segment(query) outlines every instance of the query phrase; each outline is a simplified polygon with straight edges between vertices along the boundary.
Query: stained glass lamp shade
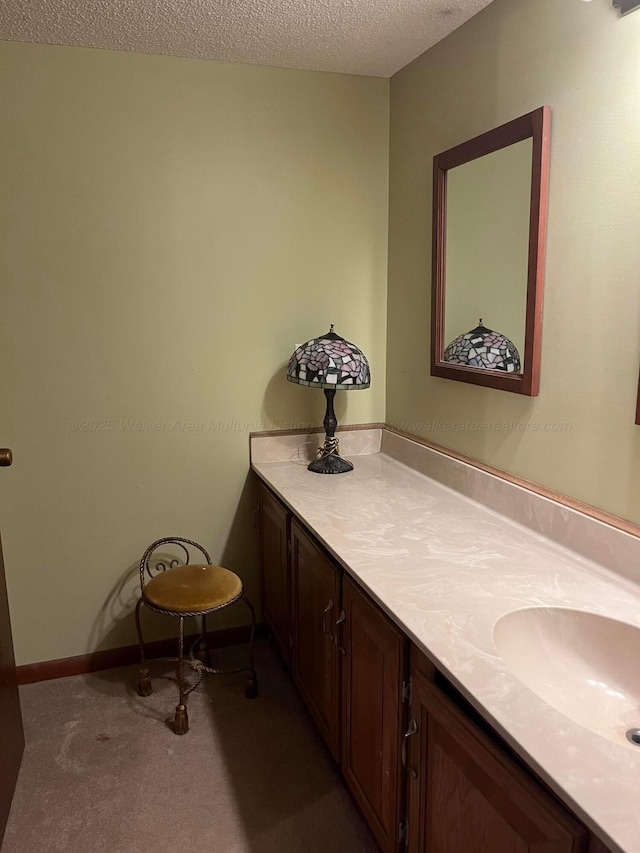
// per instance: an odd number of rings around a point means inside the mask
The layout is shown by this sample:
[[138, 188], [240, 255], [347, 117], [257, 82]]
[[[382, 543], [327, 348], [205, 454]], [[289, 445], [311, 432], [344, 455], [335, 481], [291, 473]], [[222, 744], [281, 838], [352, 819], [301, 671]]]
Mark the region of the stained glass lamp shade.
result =
[[494, 370], [498, 370], [510, 373], [521, 373], [521, 360], [517, 349], [513, 342], [505, 336], [485, 327], [481, 318], [477, 327], [457, 337], [449, 343], [444, 352], [444, 361], [472, 367]]
[[312, 472], [329, 474], [344, 473], [353, 469], [352, 463], [340, 457], [338, 440], [335, 436], [337, 421], [333, 406], [333, 400], [337, 390], [360, 390], [368, 388], [370, 384], [370, 371], [368, 361], [360, 349], [335, 333], [331, 324], [330, 331], [323, 336], [310, 340], [296, 348], [289, 361], [287, 369], [287, 381], [324, 390], [327, 403], [324, 421], [325, 435], [324, 445], [319, 450], [319, 458], [313, 461], [308, 467]]

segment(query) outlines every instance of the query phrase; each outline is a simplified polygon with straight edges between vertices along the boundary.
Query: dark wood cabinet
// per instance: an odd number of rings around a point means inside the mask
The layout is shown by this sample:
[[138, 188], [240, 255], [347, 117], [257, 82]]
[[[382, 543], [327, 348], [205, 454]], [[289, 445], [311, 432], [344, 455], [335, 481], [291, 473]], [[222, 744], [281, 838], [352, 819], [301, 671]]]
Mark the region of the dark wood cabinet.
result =
[[335, 760], [341, 762], [344, 777], [370, 824], [383, 851], [393, 853], [400, 849], [399, 830], [403, 810], [400, 747], [403, 723], [402, 685], [406, 667], [408, 642], [403, 634], [351, 580], [342, 578], [342, 571], [326, 552], [268, 491], [261, 487], [261, 540], [263, 572], [263, 609], [274, 638], [313, 717]]
[[574, 819], [455, 705], [439, 688], [415, 670], [412, 674], [408, 759], [408, 848], [411, 853], [552, 853], [587, 853], [588, 835], [584, 828]]
[[292, 659], [293, 678], [325, 740], [335, 760], [340, 761], [339, 693], [339, 663], [335, 637], [336, 623], [339, 612], [341, 593], [341, 572], [321, 548], [294, 519], [291, 524], [291, 585], [293, 650]]
[[342, 771], [351, 790], [384, 853], [396, 853], [400, 848], [400, 827], [404, 810], [400, 747], [403, 731], [405, 705], [402, 692], [407, 656], [407, 641], [405, 636], [386, 616], [348, 577], [343, 579], [342, 620], [339, 626], [338, 641], [343, 652], [342, 671]]
[[263, 614], [286, 665], [291, 666], [292, 641], [291, 618], [291, 603], [290, 599], [291, 587], [289, 554], [290, 530], [290, 514], [282, 504], [265, 488], [260, 486], [260, 518], [261, 540]]

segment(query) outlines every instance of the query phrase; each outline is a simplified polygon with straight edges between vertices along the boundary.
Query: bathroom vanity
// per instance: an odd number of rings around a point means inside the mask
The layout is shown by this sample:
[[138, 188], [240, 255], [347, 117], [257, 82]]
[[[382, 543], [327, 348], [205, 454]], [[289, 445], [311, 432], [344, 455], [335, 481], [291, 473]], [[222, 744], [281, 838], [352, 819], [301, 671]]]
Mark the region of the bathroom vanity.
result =
[[[640, 751], [617, 729], [621, 698], [602, 707], [602, 695], [619, 685], [614, 678], [575, 698], [565, 668], [576, 670], [579, 690], [581, 636], [593, 644], [601, 623], [604, 644], [611, 628], [640, 633], [639, 591], [627, 567], [639, 564], [640, 540], [631, 533], [385, 428], [341, 432], [341, 452], [356, 464], [353, 473], [325, 477], [306, 470], [308, 435], [252, 436], [252, 467], [260, 479], [260, 515], [265, 620], [298, 689], [384, 853], [509, 853], [528, 850], [549, 853], [633, 853], [640, 850], [640, 807], [634, 794], [640, 779]], [[604, 682], [608, 647], [598, 657], [590, 648], [588, 664]], [[591, 701], [593, 717], [580, 718]]]

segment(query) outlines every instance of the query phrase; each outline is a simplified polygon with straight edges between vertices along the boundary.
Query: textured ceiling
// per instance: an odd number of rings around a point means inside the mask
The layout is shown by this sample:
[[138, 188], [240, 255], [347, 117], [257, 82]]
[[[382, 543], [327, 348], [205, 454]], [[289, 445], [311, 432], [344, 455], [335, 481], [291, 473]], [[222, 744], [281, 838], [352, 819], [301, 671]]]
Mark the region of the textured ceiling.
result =
[[489, 4], [492, 0], [0, 0], [0, 39], [6, 40], [80, 46], [246, 63], [389, 77]]

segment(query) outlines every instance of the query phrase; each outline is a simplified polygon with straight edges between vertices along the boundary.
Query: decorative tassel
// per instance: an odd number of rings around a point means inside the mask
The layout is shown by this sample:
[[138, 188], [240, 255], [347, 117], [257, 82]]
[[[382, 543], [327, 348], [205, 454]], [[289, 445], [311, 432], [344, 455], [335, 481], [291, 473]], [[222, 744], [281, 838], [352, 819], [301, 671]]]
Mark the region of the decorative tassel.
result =
[[138, 682], [137, 688], [139, 696], [144, 697], [150, 696], [153, 691], [148, 668], [143, 668], [140, 674], [141, 676]]
[[174, 724], [174, 730], [177, 735], [183, 735], [189, 732], [189, 726], [187, 710], [186, 706], [183, 704], [178, 704], [176, 710]]

